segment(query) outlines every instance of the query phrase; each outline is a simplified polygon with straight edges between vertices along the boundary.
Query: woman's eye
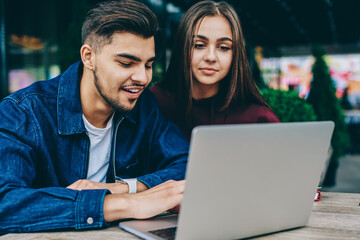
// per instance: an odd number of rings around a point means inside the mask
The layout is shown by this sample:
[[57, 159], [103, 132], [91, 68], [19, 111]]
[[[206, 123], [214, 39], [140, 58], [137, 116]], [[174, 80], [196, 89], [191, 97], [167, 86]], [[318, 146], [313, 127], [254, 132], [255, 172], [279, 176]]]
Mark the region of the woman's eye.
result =
[[199, 43], [195, 43], [194, 46], [196, 48], [204, 48], [205, 46], [205, 44]]
[[231, 49], [230, 47], [224, 46], [219, 46], [219, 49], [222, 51], [227, 51]]

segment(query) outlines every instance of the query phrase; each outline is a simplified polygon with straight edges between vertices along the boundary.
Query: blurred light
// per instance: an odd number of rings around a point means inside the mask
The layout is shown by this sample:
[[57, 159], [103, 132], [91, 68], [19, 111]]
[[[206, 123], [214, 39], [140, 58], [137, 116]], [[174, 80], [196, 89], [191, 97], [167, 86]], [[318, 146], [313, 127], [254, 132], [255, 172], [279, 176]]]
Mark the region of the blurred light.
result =
[[170, 13], [180, 13], [181, 11], [182, 10], [178, 7], [177, 7], [171, 3], [168, 3], [166, 6], [167, 12]]
[[147, 0], [154, 6], [161, 7], [163, 5], [163, 1], [161, 0]]

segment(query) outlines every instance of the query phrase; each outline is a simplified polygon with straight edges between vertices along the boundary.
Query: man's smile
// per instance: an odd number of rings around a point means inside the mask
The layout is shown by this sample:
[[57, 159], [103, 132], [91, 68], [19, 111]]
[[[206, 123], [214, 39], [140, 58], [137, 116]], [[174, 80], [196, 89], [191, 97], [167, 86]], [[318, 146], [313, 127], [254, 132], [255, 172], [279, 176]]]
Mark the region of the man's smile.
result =
[[141, 92], [145, 87], [144, 85], [136, 84], [131, 84], [133, 85], [129, 85], [121, 86], [120, 90], [122, 90], [130, 94], [131, 98], [135, 98], [139, 96]]

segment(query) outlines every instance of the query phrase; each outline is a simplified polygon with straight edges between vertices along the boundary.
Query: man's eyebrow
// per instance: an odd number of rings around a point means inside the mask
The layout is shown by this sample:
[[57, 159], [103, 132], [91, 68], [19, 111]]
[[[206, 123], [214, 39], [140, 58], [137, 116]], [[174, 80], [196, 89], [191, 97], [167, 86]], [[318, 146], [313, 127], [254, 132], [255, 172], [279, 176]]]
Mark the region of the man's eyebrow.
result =
[[[126, 58], [139, 62], [143, 61], [138, 57], [131, 54], [121, 53], [120, 53], [115, 55], [118, 57], [121, 57]], [[155, 56], [150, 58], [146, 61], [149, 62], [153, 61], [157, 58]]]
[[140, 62], [141, 60], [140, 58], [135, 56], [131, 54], [124, 53], [120, 53], [115, 55], [117, 57], [121, 57], [130, 59], [135, 61]]
[[147, 60], [147, 62], [151, 62], [155, 61], [156, 57], [156, 56], [152, 57]]
[[[227, 37], [223, 37], [216, 40], [218, 41], [216, 42], [227, 41], [233, 42], [232, 39], [231, 39]], [[204, 40], [208, 40], [208, 38], [202, 35], [194, 35], [194, 38], [199, 38]]]

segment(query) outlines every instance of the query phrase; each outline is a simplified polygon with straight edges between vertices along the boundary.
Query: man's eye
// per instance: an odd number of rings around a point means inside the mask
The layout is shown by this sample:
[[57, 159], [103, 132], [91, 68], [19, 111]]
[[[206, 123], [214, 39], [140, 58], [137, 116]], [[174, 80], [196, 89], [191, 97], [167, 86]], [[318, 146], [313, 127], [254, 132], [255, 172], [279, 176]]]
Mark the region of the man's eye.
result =
[[145, 65], [145, 68], [148, 69], [152, 69], [152, 64], [148, 65]]
[[123, 62], [119, 62], [120, 65], [124, 67], [130, 67], [132, 64], [131, 63]]

